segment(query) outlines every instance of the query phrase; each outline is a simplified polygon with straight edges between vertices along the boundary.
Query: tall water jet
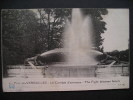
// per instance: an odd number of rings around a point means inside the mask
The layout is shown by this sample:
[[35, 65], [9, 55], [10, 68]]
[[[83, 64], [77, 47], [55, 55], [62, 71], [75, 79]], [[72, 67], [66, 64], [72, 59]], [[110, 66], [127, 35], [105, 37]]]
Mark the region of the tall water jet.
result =
[[95, 58], [92, 52], [92, 44], [91, 40], [93, 32], [92, 23], [91, 17], [90, 16], [84, 17], [81, 12], [80, 9], [76, 8], [72, 10], [72, 19], [70, 23], [68, 20], [66, 29], [64, 33], [65, 34], [64, 37], [64, 49], [65, 47], [68, 51], [68, 54], [66, 58], [67, 62], [67, 64], [74, 65], [74, 66], [87, 65], [95, 65], [96, 63], [96, 62]]

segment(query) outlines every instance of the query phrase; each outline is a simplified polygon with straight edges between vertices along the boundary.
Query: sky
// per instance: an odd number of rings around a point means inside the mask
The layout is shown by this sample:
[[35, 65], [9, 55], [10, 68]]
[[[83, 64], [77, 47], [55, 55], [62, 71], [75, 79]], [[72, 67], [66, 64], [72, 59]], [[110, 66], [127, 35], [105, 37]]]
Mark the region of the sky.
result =
[[106, 26], [107, 30], [102, 36], [104, 39], [103, 45], [105, 53], [106, 52], [107, 52], [115, 50], [124, 50], [128, 49], [129, 41], [129, 9], [108, 9], [108, 15], [103, 16], [103, 20], [108, 24]]

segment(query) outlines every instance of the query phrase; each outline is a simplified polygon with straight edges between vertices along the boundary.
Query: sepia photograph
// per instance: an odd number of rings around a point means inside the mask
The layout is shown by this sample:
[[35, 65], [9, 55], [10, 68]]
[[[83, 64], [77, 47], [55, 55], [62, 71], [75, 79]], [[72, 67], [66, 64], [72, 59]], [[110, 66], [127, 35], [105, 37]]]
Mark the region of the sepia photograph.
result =
[[129, 89], [130, 67], [130, 60], [129, 25], [129, 9], [103, 8], [39, 8], [37, 9], [1, 9], [1, 27], [2, 31], [1, 35], [2, 69], [2, 80], [3, 92], [10, 92], [43, 91], [68, 91], [91, 90], [116, 89]]

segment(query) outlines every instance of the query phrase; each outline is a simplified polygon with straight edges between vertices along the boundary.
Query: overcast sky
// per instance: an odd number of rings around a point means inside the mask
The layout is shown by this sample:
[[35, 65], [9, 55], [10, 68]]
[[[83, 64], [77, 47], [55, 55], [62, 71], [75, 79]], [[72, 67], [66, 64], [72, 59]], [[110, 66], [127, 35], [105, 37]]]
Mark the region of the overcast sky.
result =
[[104, 20], [107, 24], [106, 26], [107, 30], [106, 32], [101, 36], [105, 38], [104, 42], [103, 43], [105, 53], [107, 51], [119, 50], [123, 50], [128, 49], [129, 39], [129, 9], [108, 9], [108, 15], [103, 16]]

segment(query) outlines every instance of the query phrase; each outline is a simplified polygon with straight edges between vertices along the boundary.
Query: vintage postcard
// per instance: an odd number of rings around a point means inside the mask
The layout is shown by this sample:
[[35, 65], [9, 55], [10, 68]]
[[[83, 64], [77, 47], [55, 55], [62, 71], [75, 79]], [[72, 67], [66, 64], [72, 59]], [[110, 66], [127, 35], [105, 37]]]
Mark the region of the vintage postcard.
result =
[[77, 91], [90, 90], [125, 89], [129, 88], [130, 67], [129, 50], [129, 9], [119, 9], [97, 8], [43, 8], [41, 9], [1, 9], [1, 25], [2, 29], [1, 33], [2, 63], [2, 82], [3, 92], [21, 92], [44, 91]]

